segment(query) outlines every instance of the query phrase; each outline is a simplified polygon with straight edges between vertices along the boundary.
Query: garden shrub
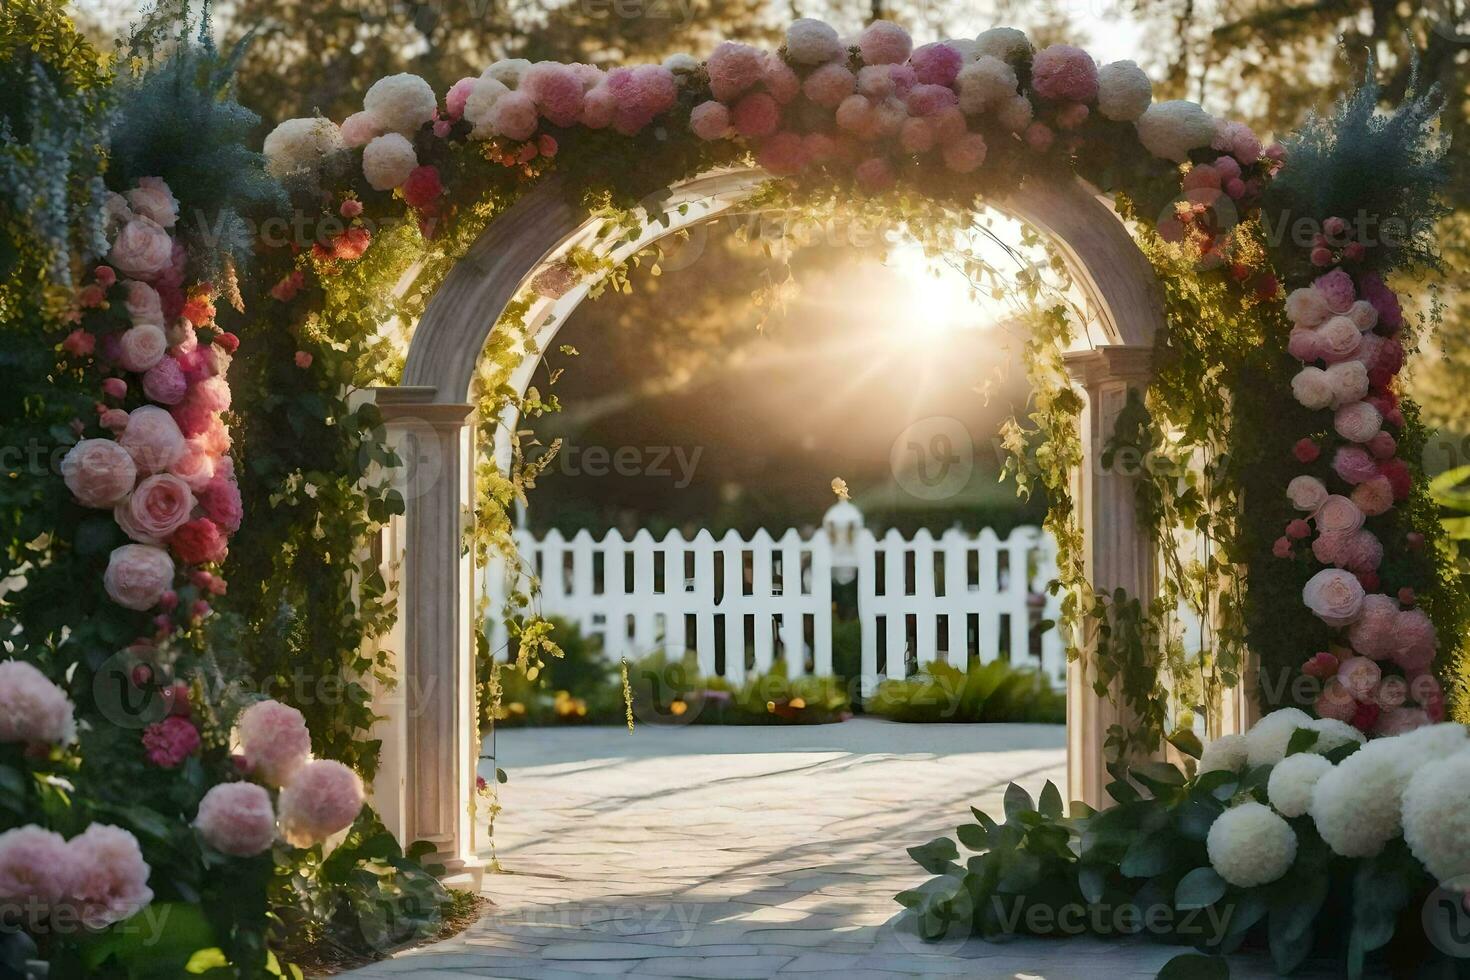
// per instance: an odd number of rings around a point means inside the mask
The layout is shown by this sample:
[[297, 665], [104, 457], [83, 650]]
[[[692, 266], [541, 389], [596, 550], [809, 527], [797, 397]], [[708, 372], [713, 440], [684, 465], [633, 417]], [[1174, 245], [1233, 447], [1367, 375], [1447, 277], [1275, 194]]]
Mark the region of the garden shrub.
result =
[[1034, 669], [1015, 667], [999, 659], [984, 665], [973, 659], [965, 670], [944, 662], [932, 662], [911, 678], [884, 680], [863, 706], [867, 713], [904, 722], [1035, 722], [1061, 724], [1066, 720], [1066, 692], [1054, 690], [1044, 673]]

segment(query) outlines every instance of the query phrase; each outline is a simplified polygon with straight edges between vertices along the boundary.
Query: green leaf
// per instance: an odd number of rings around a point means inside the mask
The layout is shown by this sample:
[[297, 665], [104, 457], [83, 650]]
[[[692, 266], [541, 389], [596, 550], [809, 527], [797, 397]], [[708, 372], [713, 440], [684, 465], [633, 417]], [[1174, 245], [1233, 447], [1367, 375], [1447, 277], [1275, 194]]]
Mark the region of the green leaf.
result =
[[1320, 732], [1312, 729], [1300, 728], [1293, 732], [1288, 743], [1286, 755], [1289, 756], [1310, 751], [1317, 743], [1320, 737]]
[[958, 850], [953, 840], [945, 837], [938, 837], [925, 844], [908, 848], [907, 852], [921, 867], [933, 874], [943, 874], [958, 857]]
[[1181, 879], [1175, 889], [1175, 906], [1180, 909], [1191, 909], [1204, 908], [1213, 904], [1223, 897], [1227, 889], [1227, 883], [1212, 867], [1199, 867], [1190, 872]]
[[1165, 797], [1170, 795], [1171, 791], [1185, 784], [1184, 774], [1171, 763], [1155, 761], [1142, 764], [1134, 767], [1131, 772], [1132, 776], [1152, 792], [1155, 797]]
[[1059, 819], [1063, 817], [1063, 803], [1060, 792], [1053, 782], [1048, 780], [1045, 784], [1039, 800], [1039, 809], [1042, 815], [1051, 819]]
[[1078, 879], [1079, 888], [1085, 900], [1092, 905], [1101, 902], [1106, 890], [1108, 871], [1107, 866], [1096, 864], [1084, 864], [1079, 867]]
[[1157, 980], [1228, 980], [1230, 973], [1228, 963], [1223, 957], [1197, 953], [1185, 953], [1176, 956], [1167, 962], [1157, 975]]
[[1008, 820], [1016, 819], [1021, 813], [1035, 810], [1035, 805], [1029, 793], [1017, 783], [1011, 783], [1007, 788], [1004, 795], [1004, 811]]
[[1149, 834], [1137, 838], [1130, 844], [1119, 869], [1125, 876], [1132, 878], [1143, 878], [1156, 876], [1168, 870], [1172, 861], [1174, 850], [1172, 840], [1167, 834]]
[[1202, 756], [1203, 748], [1201, 740], [1191, 729], [1179, 729], [1167, 736], [1168, 742], [1181, 752], [1191, 758], [1198, 759]]
[[202, 974], [214, 969], [226, 968], [230, 965], [228, 960], [223, 951], [218, 946], [197, 950], [189, 959], [185, 967], [186, 972], [192, 974]]
[[956, 832], [960, 844], [973, 851], [983, 851], [989, 847], [989, 831], [984, 827], [978, 824], [966, 824], [958, 827]]
[[1104, 786], [1107, 793], [1117, 802], [1123, 804], [1136, 802], [1142, 799], [1142, 794], [1130, 784], [1121, 780], [1116, 780]]

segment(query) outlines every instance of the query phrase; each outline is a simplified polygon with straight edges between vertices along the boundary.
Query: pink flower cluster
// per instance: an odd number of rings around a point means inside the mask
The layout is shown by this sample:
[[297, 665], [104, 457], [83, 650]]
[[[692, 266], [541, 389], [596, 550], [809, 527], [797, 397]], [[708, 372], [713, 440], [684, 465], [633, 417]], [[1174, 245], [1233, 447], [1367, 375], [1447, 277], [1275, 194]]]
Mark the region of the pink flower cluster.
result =
[[[1339, 265], [1286, 296], [1285, 310], [1293, 326], [1287, 348], [1303, 365], [1292, 381], [1293, 394], [1304, 407], [1331, 415], [1323, 426], [1331, 453], [1328, 477], [1341, 483], [1337, 493], [1316, 476], [1300, 475], [1291, 482], [1286, 495], [1305, 518], [1291, 521], [1273, 549], [1277, 557], [1295, 559], [1304, 544], [1312, 562], [1327, 567], [1313, 576], [1304, 589], [1303, 602], [1323, 623], [1344, 630], [1345, 646], [1307, 659], [1302, 671], [1325, 682], [1315, 708], [1320, 716], [1347, 721], [1372, 734], [1392, 735], [1444, 718], [1444, 695], [1431, 670], [1438, 643], [1433, 623], [1416, 605], [1413, 589], [1405, 585], [1388, 595], [1380, 573], [1388, 544], [1413, 547], [1414, 541], [1384, 542], [1370, 524], [1410, 496], [1412, 479], [1407, 463], [1398, 456], [1398, 433], [1405, 421], [1392, 385], [1404, 362], [1402, 310], [1395, 294], [1373, 273], [1355, 277]], [[1317, 462], [1324, 446], [1306, 438], [1296, 445], [1293, 456], [1305, 467]], [[1339, 256], [1320, 243], [1314, 248], [1313, 264], [1330, 266]], [[1329, 218], [1326, 233], [1340, 235], [1346, 222]], [[1341, 257], [1355, 262], [1363, 253], [1346, 249]]]
[[[106, 306], [110, 297], [126, 309], [129, 327], [98, 335], [79, 327], [62, 346], [73, 357], [94, 357], [100, 380], [99, 422], [105, 434], [78, 442], [61, 462], [62, 477], [73, 496], [82, 506], [109, 510], [132, 543], [117, 548], [110, 556], [103, 584], [111, 600], [137, 611], [160, 610], [154, 622], [161, 634], [176, 627], [168, 611], [176, 607], [176, 579], [191, 566], [221, 562], [226, 557], [228, 537], [238, 530], [243, 510], [229, 449], [230, 437], [221, 415], [230, 407], [230, 390], [225, 378], [238, 340], [215, 327], [208, 286], [185, 290], [186, 255], [168, 230], [176, 223], [177, 204], [164, 181], [146, 177], [128, 196], [113, 195], [108, 210], [112, 241], [107, 264], [96, 269], [81, 306]], [[184, 610], [190, 616], [206, 610], [191, 605]]]
[[100, 929], [128, 918], [152, 902], [153, 894], [148, 885], [150, 869], [133, 834], [118, 827], [94, 823], [68, 842], [60, 835], [32, 824], [0, 833], [0, 905], [21, 911], [27, 925], [44, 916], [58, 925], [79, 922], [91, 929]]

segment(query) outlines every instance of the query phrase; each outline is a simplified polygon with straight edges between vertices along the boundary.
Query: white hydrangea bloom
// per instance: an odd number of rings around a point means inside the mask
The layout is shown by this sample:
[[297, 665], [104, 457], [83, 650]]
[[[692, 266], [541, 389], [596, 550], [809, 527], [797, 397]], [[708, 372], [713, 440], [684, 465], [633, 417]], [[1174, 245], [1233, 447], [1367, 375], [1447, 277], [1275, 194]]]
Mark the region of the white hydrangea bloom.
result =
[[1318, 741], [1312, 746], [1312, 751], [1319, 754], [1325, 754], [1350, 743], [1363, 744], [1367, 739], [1362, 731], [1344, 721], [1330, 718], [1319, 718], [1311, 721], [1307, 727], [1319, 733]]
[[1003, 61], [991, 55], [983, 55], [975, 61], [964, 66], [960, 71], [956, 80], [960, 108], [967, 114], [978, 114], [989, 108], [1004, 105], [1017, 94], [1018, 79], [1014, 69]]
[[1241, 887], [1252, 887], [1274, 881], [1286, 873], [1295, 859], [1298, 843], [1295, 833], [1284, 819], [1268, 807], [1256, 802], [1248, 802], [1225, 811], [1211, 826], [1207, 838], [1207, 851], [1212, 866], [1228, 883]]
[[1179, 162], [1187, 160], [1189, 152], [1196, 148], [1210, 145], [1215, 135], [1215, 120], [1197, 104], [1182, 100], [1172, 100], [1150, 106], [1136, 121], [1136, 128], [1141, 142], [1154, 156]]
[[1470, 733], [1463, 724], [1451, 722], [1427, 725], [1394, 737], [1390, 740], [1399, 743], [1419, 756], [1418, 763], [1439, 759], [1455, 754], [1470, 746]]
[[943, 43], [953, 48], [961, 54], [963, 60], [968, 63], [977, 60], [980, 55], [978, 43], [974, 39], [964, 38], [957, 38], [953, 39], [946, 39]]
[[495, 133], [493, 122], [493, 110], [496, 102], [510, 90], [505, 84], [493, 78], [482, 77], [475, 82], [465, 103], [463, 117], [473, 127], [469, 135], [474, 139], [482, 140], [491, 138]]
[[1313, 790], [1318, 780], [1333, 766], [1324, 756], [1308, 752], [1303, 752], [1285, 758], [1272, 769], [1267, 786], [1268, 799], [1273, 807], [1285, 817], [1298, 817], [1304, 815], [1309, 808]]
[[1148, 109], [1152, 101], [1152, 87], [1149, 76], [1132, 60], [1122, 60], [1105, 65], [1099, 69], [1098, 109], [1103, 115], [1115, 121], [1135, 121]]
[[1309, 811], [1323, 839], [1335, 853], [1348, 857], [1369, 857], [1378, 854], [1386, 843], [1400, 833], [1403, 790], [1413, 773], [1426, 759], [1419, 750], [1407, 744], [1405, 737], [1392, 737], [1369, 742], [1320, 778], [1314, 788]]
[[1269, 714], [1260, 719], [1246, 735], [1247, 761], [1250, 766], [1273, 765], [1285, 758], [1290, 738], [1297, 728], [1308, 728], [1313, 719], [1302, 710], [1295, 708], [1283, 708]]
[[701, 62], [691, 54], [682, 52], [669, 55], [663, 62], [663, 67], [676, 74], [693, 72], [698, 70]]
[[979, 55], [990, 55], [1011, 64], [1015, 64], [1029, 57], [1033, 51], [1032, 44], [1023, 32], [1012, 28], [997, 27], [980, 33], [976, 39], [976, 50]]
[[1402, 822], [1405, 840], [1414, 855], [1438, 882], [1451, 882], [1463, 890], [1470, 881], [1470, 806], [1466, 805], [1467, 788], [1470, 784], [1470, 752], [1461, 751], [1454, 755], [1425, 763], [1411, 778], [1403, 794]]
[[819, 65], [842, 58], [845, 50], [835, 29], [821, 20], [810, 18], [799, 18], [788, 27], [786, 35], [786, 52], [791, 61], [803, 65]]
[[413, 145], [402, 134], [390, 133], [374, 138], [363, 150], [363, 172], [370, 185], [377, 190], [390, 190], [403, 184], [418, 164]]
[[321, 117], [288, 119], [280, 124], [266, 137], [263, 147], [267, 170], [272, 176], [283, 177], [293, 173], [316, 169], [328, 154], [344, 148], [340, 130], [332, 121]]
[[1034, 118], [1034, 110], [1032, 104], [1025, 95], [1017, 94], [1005, 102], [997, 113], [997, 119], [1001, 125], [1013, 132], [1019, 132], [1027, 128]]
[[409, 73], [401, 73], [381, 78], [370, 87], [364, 99], [364, 108], [384, 132], [411, 135], [433, 118], [437, 107], [436, 97], [430, 84], [420, 77]]
[[1212, 771], [1223, 770], [1239, 772], [1246, 764], [1248, 756], [1248, 749], [1245, 736], [1240, 734], [1229, 734], [1221, 737], [1206, 745], [1197, 766], [1197, 772], [1201, 774]]
[[521, 79], [532, 64], [528, 59], [502, 59], [492, 64], [482, 72], [481, 78], [494, 79], [510, 89], [517, 88]]

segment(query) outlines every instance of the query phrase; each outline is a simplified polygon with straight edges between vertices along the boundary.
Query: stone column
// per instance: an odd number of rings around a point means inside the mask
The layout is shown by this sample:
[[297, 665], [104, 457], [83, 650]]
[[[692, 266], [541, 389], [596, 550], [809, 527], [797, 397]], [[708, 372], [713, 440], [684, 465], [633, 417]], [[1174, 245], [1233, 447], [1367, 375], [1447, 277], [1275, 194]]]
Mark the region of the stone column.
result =
[[[1074, 478], [1073, 493], [1083, 534], [1086, 577], [1096, 590], [1110, 593], [1119, 587], [1146, 604], [1157, 590], [1156, 545], [1148, 530], [1140, 525], [1135, 494], [1137, 469], [1114, 462], [1113, 467], [1104, 467], [1101, 459], [1131, 390], [1143, 395], [1151, 378], [1152, 348], [1120, 345], [1065, 354], [1067, 371], [1086, 401], [1081, 416], [1082, 466]], [[1099, 809], [1111, 803], [1103, 788], [1110, 779], [1106, 771], [1104, 745], [1109, 727], [1119, 725], [1130, 731], [1137, 721], [1124, 705], [1094, 692], [1096, 636], [1090, 626], [1082, 639], [1083, 657], [1069, 663], [1067, 699], [1068, 797]]]
[[430, 841], [450, 876], [469, 874], [477, 882], [484, 865], [476, 859], [475, 782], [480, 743], [474, 711], [475, 587], [473, 557], [466, 541], [474, 509], [474, 405], [436, 403], [434, 387], [378, 388], [376, 402], [383, 415], [389, 440], [401, 463], [393, 482], [405, 498], [406, 512], [384, 538], [390, 565], [396, 551], [398, 607], [396, 686], [384, 700], [384, 785], [375, 787], [375, 797], [394, 808], [395, 831], [404, 845], [420, 840]]

